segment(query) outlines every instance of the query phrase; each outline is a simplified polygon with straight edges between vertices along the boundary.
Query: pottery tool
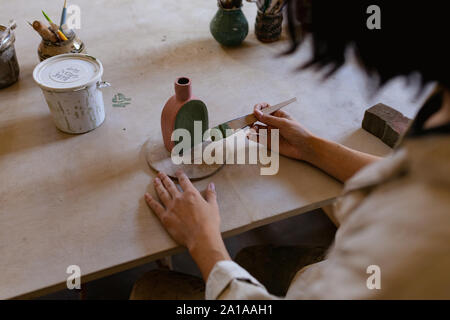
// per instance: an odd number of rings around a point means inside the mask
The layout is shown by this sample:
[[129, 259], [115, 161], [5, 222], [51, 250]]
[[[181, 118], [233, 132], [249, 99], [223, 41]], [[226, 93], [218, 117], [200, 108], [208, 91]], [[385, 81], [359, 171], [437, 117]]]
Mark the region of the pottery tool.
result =
[[264, 3], [262, 10], [263, 13], [265, 13], [268, 8], [270, 4], [271, 0], [265, 0]]
[[286, 3], [287, 3], [286, 0], [277, 0], [272, 2], [267, 10], [267, 13], [270, 14], [276, 14], [280, 13]]
[[272, 14], [275, 6], [279, 3], [279, 0], [273, 0], [275, 1], [271, 1], [269, 4], [268, 9], [267, 7], [267, 12], [268, 14]]
[[64, 23], [65, 25], [66, 18], [67, 4], [67, 0], [65, 0], [64, 3], [64, 4], [61, 16], [60, 23], [60, 29], [62, 30]]
[[56, 33], [60, 40], [65, 41], [69, 40], [67, 38], [62, 32], [56, 24], [54, 23], [53, 22], [46, 13], [42, 10], [42, 12], [47, 21], [50, 23], [50, 29], [54, 32]]
[[[229, 137], [229, 133], [227, 136], [227, 129], [238, 130], [249, 126], [258, 121], [254, 114], [253, 113], [240, 117], [230, 121], [225, 122], [211, 129], [217, 129], [221, 131], [223, 138]], [[297, 101], [296, 97], [288, 100], [261, 110], [263, 114], [271, 114], [276, 111], [296, 101]]]
[[44, 40], [49, 41], [54, 43], [58, 41], [58, 39], [56, 35], [40, 21], [35, 21], [31, 24], [30, 24], [33, 28], [33, 29], [37, 31], [42, 38]]

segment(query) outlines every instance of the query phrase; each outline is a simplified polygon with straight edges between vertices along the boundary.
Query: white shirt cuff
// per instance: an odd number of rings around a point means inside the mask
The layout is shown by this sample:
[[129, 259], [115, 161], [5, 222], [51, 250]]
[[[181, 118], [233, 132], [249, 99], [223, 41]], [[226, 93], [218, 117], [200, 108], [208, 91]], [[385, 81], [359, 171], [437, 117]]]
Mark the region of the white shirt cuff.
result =
[[216, 263], [209, 275], [206, 285], [205, 296], [205, 300], [216, 300], [219, 296], [228, 286], [234, 279], [245, 281], [254, 285], [259, 286], [264, 288], [259, 282], [244, 269], [236, 263], [232, 261], [227, 260], [223, 260]]

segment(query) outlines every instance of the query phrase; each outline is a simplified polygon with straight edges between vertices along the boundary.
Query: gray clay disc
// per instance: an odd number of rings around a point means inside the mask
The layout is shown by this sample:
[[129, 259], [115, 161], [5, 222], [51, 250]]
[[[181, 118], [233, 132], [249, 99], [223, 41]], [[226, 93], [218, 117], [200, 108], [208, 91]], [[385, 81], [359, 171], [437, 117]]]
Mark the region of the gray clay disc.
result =
[[144, 146], [147, 162], [152, 169], [158, 172], [160, 171], [166, 173], [170, 178], [176, 179], [175, 172], [181, 168], [191, 180], [199, 180], [208, 177], [212, 175], [222, 168], [224, 164], [212, 164], [210, 165], [205, 163], [199, 164], [183, 164], [177, 165], [173, 163], [169, 153], [166, 149], [161, 138], [154, 138], [150, 137], [146, 142]]

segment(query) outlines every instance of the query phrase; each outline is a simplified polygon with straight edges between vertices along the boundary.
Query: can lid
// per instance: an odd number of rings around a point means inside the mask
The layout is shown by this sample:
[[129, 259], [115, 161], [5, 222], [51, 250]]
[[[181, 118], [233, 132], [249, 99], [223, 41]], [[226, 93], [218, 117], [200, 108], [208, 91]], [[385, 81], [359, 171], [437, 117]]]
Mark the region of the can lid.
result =
[[42, 88], [51, 91], [71, 91], [85, 87], [97, 82], [101, 79], [103, 72], [103, 66], [99, 60], [91, 56], [84, 54], [70, 53], [55, 56], [45, 60], [36, 66], [33, 72], [33, 77], [36, 83]]

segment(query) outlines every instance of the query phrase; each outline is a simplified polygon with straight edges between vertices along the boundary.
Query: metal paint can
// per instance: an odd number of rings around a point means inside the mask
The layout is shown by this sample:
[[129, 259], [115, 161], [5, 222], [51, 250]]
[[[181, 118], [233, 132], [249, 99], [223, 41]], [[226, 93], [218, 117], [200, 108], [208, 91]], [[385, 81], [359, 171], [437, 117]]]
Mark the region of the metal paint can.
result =
[[89, 55], [69, 53], [56, 56], [45, 60], [35, 67], [33, 73], [33, 77], [35, 81], [41, 88], [57, 128], [66, 133], [77, 134], [88, 132], [96, 128], [102, 124], [105, 119], [105, 113], [102, 88], [110, 86], [110, 84], [101, 80], [103, 73], [103, 66], [99, 60]]

